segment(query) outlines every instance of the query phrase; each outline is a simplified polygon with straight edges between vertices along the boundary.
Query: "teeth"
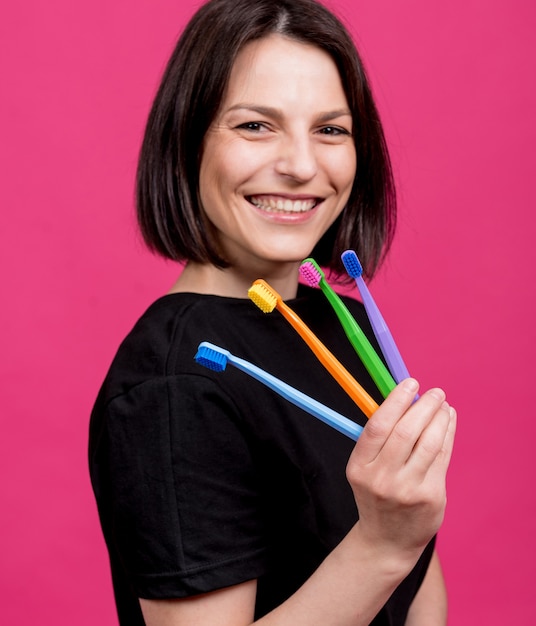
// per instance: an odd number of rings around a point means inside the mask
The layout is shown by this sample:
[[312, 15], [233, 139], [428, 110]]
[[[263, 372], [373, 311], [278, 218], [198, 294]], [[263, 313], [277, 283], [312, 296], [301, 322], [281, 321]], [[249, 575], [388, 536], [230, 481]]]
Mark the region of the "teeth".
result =
[[249, 199], [252, 204], [265, 211], [272, 212], [276, 212], [299, 213], [308, 211], [315, 207], [317, 203], [316, 199], [300, 200], [294, 200], [266, 196], [258, 197], [252, 196]]

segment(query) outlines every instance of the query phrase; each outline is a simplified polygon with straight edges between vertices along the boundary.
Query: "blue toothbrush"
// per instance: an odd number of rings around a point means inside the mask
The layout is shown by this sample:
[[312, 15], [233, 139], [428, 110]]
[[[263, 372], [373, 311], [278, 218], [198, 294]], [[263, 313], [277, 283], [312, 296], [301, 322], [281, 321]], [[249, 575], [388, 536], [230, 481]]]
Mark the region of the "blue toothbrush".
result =
[[262, 383], [293, 404], [304, 410], [349, 438], [356, 441], [363, 431], [363, 427], [331, 409], [249, 362], [233, 355], [228, 351], [218, 346], [208, 342], [203, 342], [199, 344], [195, 360], [200, 364], [207, 368], [217, 372], [225, 371], [228, 362]]

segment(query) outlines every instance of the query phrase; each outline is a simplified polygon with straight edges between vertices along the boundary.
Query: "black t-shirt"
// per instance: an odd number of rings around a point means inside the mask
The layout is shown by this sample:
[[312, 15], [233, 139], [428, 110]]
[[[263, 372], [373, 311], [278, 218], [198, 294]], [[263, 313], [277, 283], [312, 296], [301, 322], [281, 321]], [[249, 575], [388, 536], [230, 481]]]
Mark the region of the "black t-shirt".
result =
[[[148, 309], [119, 348], [100, 392], [91, 416], [89, 452], [91, 477], [110, 558], [118, 614], [121, 625], [135, 626], [144, 624], [137, 598], [180, 598], [258, 579], [256, 619], [270, 611], [298, 589], [356, 522], [359, 516], [344, 472], [353, 442], [232, 366], [217, 374], [194, 362], [198, 344], [207, 340], [249, 361], [364, 426], [367, 419], [313, 355], [310, 349], [278, 311], [265, 315], [250, 300], [184, 293], [164, 296]], [[320, 291], [301, 286], [297, 298], [287, 302], [377, 401], [382, 402], [377, 389], [347, 339], [333, 311]], [[415, 568], [378, 615], [373, 624], [403, 624], [411, 602], [424, 576], [434, 546], [432, 541]], [[347, 305], [366, 334], [374, 341], [362, 304], [346, 298]]]

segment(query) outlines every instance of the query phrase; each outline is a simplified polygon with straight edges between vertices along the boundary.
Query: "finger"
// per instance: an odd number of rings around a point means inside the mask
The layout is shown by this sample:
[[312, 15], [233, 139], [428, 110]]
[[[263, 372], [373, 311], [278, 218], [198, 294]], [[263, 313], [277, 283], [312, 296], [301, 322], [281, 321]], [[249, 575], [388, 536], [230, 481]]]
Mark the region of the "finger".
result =
[[401, 382], [389, 395], [371, 417], [368, 421], [355, 447], [355, 453], [362, 463], [370, 463], [378, 456], [392, 432], [395, 426], [412, 404], [420, 384], [415, 380], [410, 378]]
[[445, 447], [447, 435], [451, 421], [450, 412], [450, 408], [447, 403], [443, 403], [433, 414], [429, 422], [423, 430], [415, 444], [407, 463], [408, 470], [414, 473], [417, 478], [423, 480], [430, 469], [442, 453], [447, 451]]
[[457, 425], [457, 412], [453, 407], [449, 407], [449, 421], [446, 434], [443, 443], [442, 447], [440, 452], [432, 463], [428, 471], [428, 476], [433, 480], [435, 479], [444, 481], [446, 474], [452, 455]]
[[421, 396], [395, 425], [389, 438], [381, 451], [382, 459], [386, 466], [394, 469], [399, 468], [408, 462], [414, 452], [414, 448], [439, 409], [445, 402], [445, 392], [440, 389], [431, 389]]

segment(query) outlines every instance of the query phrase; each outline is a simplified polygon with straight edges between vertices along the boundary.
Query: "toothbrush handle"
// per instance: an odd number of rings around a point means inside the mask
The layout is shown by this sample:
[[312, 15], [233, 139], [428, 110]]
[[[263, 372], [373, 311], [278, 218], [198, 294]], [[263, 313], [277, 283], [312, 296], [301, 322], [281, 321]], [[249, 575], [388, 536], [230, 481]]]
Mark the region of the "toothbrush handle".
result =
[[363, 428], [349, 419], [310, 397], [251, 363], [235, 356], [231, 355], [229, 360], [235, 367], [248, 374], [268, 387], [290, 402], [302, 409], [349, 438], [356, 441], [363, 431]]
[[390, 373], [376, 352], [366, 336], [342, 300], [326, 281], [322, 280], [319, 286], [330, 303], [340, 322], [350, 342], [357, 353], [382, 394], [385, 397], [393, 390], [396, 385], [395, 381]]
[[398, 383], [410, 376], [409, 372], [404, 362], [400, 352], [390, 331], [384, 319], [363, 278], [360, 276], [355, 279], [375, 335], [377, 339], [394, 379]]
[[277, 308], [301, 336], [320, 361], [324, 366], [352, 399], [361, 409], [369, 418], [379, 406], [364, 389], [351, 375], [326, 347], [320, 341], [308, 327], [281, 299], [277, 304]]

